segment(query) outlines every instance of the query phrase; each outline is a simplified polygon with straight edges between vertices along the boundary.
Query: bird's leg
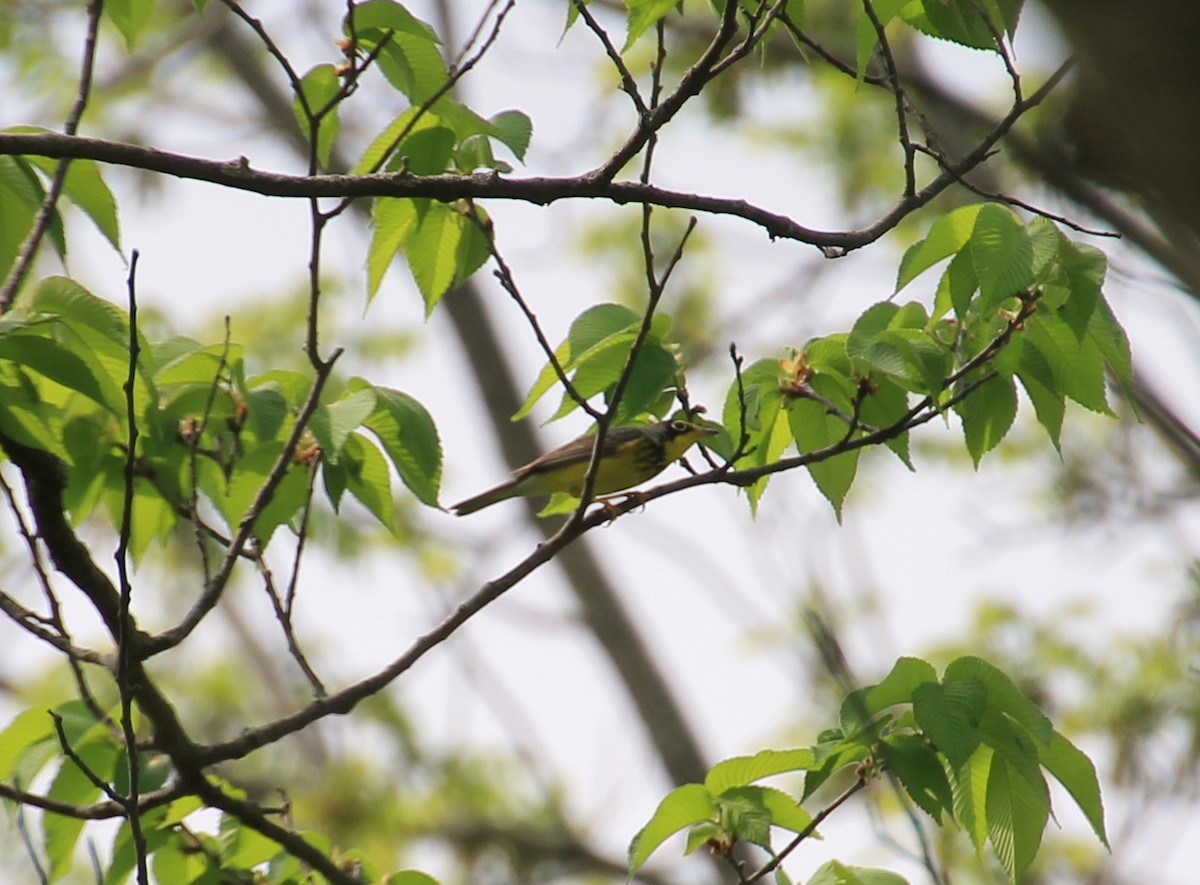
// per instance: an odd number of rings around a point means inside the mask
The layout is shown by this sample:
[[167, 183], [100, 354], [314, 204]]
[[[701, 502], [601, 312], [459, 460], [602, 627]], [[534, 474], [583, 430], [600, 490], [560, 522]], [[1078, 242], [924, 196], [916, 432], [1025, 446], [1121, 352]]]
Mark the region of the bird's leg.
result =
[[608, 523], [612, 522], [620, 515], [619, 508], [632, 501], [636, 501], [638, 505], [644, 508], [645, 502], [643, 494], [637, 491], [616, 493], [612, 495], [595, 497], [592, 502], [600, 504], [608, 515]]

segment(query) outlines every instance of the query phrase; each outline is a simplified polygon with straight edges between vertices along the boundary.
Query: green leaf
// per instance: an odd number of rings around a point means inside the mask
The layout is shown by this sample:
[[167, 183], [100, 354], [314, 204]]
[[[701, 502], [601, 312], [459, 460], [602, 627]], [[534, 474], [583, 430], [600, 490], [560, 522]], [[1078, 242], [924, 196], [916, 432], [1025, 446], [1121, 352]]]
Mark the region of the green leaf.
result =
[[[826, 406], [814, 400], [801, 398], [792, 402], [787, 412], [790, 431], [799, 452], [803, 454], [819, 451], [847, 440], [849, 427], [843, 419], [828, 413]], [[807, 465], [807, 469], [818, 488], [831, 504], [840, 523], [844, 500], [856, 474], [860, 449], [854, 449]], [[821, 381], [821, 376], [816, 376], [811, 380], [818, 393], [823, 393]]]
[[248, 870], [270, 860], [279, 854], [282, 850], [279, 844], [251, 829], [240, 825], [232, 826], [228, 825], [229, 815], [223, 815], [221, 822], [221, 830], [219, 839], [221, 866], [226, 869]]
[[934, 683], [938, 681], [936, 672], [931, 664], [921, 659], [910, 657], [900, 657], [890, 672], [880, 682], [866, 690], [862, 698], [861, 703], [867, 715], [872, 716], [889, 707], [899, 704], [911, 703], [917, 687], [925, 683]]
[[900, 263], [895, 291], [899, 292], [923, 271], [945, 259], [960, 252], [970, 239], [983, 204], [975, 204], [957, 208], [938, 219], [931, 227], [926, 237], [916, 243], [907, 250]]
[[980, 682], [961, 681], [948, 684], [922, 683], [913, 690], [913, 712], [918, 725], [955, 769], [965, 763], [980, 743], [978, 725], [983, 715], [987, 700], [986, 690]]
[[943, 763], [934, 750], [923, 741], [913, 735], [894, 734], [888, 736], [880, 743], [887, 768], [895, 774], [905, 791], [915, 803], [940, 825], [942, 812], [953, 813], [953, 796]]
[[[718, 804], [735, 799], [748, 801], [765, 812], [764, 821], [768, 826], [773, 826], [799, 833], [809, 828], [812, 823], [812, 817], [794, 798], [783, 791], [774, 788], [761, 786], [743, 786], [729, 789], [718, 797]], [[769, 849], [769, 833], [763, 833], [761, 839], [752, 839], [757, 843]]]
[[983, 455], [995, 448], [1008, 432], [1014, 421], [1017, 409], [1015, 388], [1011, 378], [993, 376], [972, 391], [961, 401], [954, 406], [954, 410], [961, 417], [966, 445], [977, 468]]
[[[640, 315], [628, 308], [618, 304], [599, 304], [586, 310], [572, 322], [567, 338], [555, 351], [560, 366], [568, 375], [581, 365], [598, 358], [610, 349], [623, 346], [626, 354], [641, 321]], [[520, 409], [512, 416], [514, 421], [527, 417], [538, 400], [558, 383], [558, 375], [548, 361], [539, 374]]]
[[[48, 881], [54, 882], [66, 875], [72, 869], [74, 858], [73, 853], [85, 823], [84, 819], [45, 812], [42, 821], [46, 857], [50, 865]], [[65, 759], [48, 792], [49, 798], [62, 802], [85, 806], [100, 797], [101, 791], [76, 763], [69, 759]], [[114, 774], [114, 767], [118, 757], [124, 758], [113, 744], [106, 742], [94, 742], [82, 747], [72, 746], [72, 750], [92, 774], [106, 781], [111, 781]]]
[[1011, 210], [997, 204], [986, 204], [981, 208], [970, 238], [970, 252], [984, 305], [982, 309], [994, 309], [1005, 299], [1027, 288], [1033, 280], [1033, 248], [1031, 240], [1017, 217]]
[[1046, 747], [1040, 749], [1039, 758], [1040, 764], [1064, 786], [1083, 812], [1097, 837], [1105, 847], [1109, 846], [1105, 827], [1103, 802], [1094, 764], [1087, 756], [1059, 732], [1054, 731]]
[[40, 185], [24, 160], [18, 157], [0, 156], [0, 279], [6, 278], [14, 264], [23, 242], [32, 229], [35, 217], [42, 198]]
[[1081, 338], [1087, 333], [1092, 315], [1101, 299], [1101, 291], [1107, 270], [1107, 259], [1103, 252], [1087, 245], [1074, 243], [1063, 237], [1058, 254], [1059, 262], [1067, 280], [1070, 293], [1069, 298], [1059, 312], [1060, 318]]
[[987, 820], [986, 807], [987, 788], [994, 751], [989, 745], [981, 743], [964, 764], [953, 768], [952, 788], [954, 799], [954, 815], [960, 826], [969, 835], [976, 850], [981, 850], [987, 837]]
[[336, 462], [343, 447], [350, 435], [376, 411], [376, 397], [373, 389], [365, 387], [346, 392], [338, 401], [327, 405], [323, 404], [316, 409], [308, 426], [321, 445], [324, 454], [331, 460]]
[[923, 16], [913, 18], [913, 25], [935, 36], [973, 48], [998, 50], [995, 34], [1007, 33], [1011, 35], [1015, 29], [1023, 0], [994, 0], [984, 3], [973, 0], [922, 0], [919, 8]]
[[1102, 355], [1105, 362], [1132, 402], [1134, 385], [1130, 346], [1125, 332], [1105, 300], [1101, 297], [1089, 320], [1088, 339], [1096, 345]]
[[9, 360], [76, 393], [83, 395], [115, 416], [122, 417], [125, 413], [124, 397], [119, 388], [112, 384], [106, 373], [96, 370], [68, 348], [53, 339], [34, 334], [0, 335], [0, 359]]
[[328, 166], [333, 143], [340, 128], [340, 122], [335, 102], [342, 85], [333, 64], [321, 64], [310, 69], [300, 81], [300, 94], [293, 97], [293, 112], [301, 132], [310, 144], [315, 144], [317, 158], [321, 166]]
[[812, 770], [815, 766], [812, 749], [802, 748], [789, 750], [763, 750], [752, 756], [741, 756], [723, 760], [712, 767], [706, 776], [704, 786], [715, 796], [733, 787], [748, 785], [763, 778], [800, 770]]
[[[109, 865], [104, 874], [103, 885], [123, 885], [128, 881], [136, 863], [136, 854], [132, 834], [128, 821], [123, 821], [115, 834]], [[159, 808], [141, 815], [142, 832], [146, 841], [146, 853], [150, 856], [155, 856], [163, 847], [172, 843], [178, 837], [173, 829], [159, 828], [159, 823], [165, 815], [165, 809]]]
[[[134, 563], [140, 563], [153, 540], [165, 541], [179, 520], [175, 510], [170, 501], [165, 500], [162, 493], [147, 481], [139, 479], [135, 483], [131, 514], [130, 553]], [[120, 524], [120, 505], [122, 497], [114, 495], [111, 499], [113, 524]]]
[[423, 872], [412, 870], [406, 870], [393, 873], [387, 876], [383, 881], [383, 885], [440, 885], [439, 881], [433, 877]]
[[368, 279], [368, 299], [374, 298], [386, 272], [410, 235], [416, 230], [419, 220], [419, 214], [414, 201], [407, 198], [380, 197], [373, 202], [371, 215], [372, 237], [367, 259]]
[[907, 885], [907, 880], [898, 874], [884, 870], [846, 865], [836, 860], [830, 860], [820, 866], [805, 885]]
[[1080, 341], [1065, 322], [1039, 312], [1026, 323], [1024, 333], [1027, 343], [1037, 349], [1050, 369], [1055, 381], [1055, 390], [1093, 411], [1107, 415], [1112, 415], [1107, 403], [1104, 372], [1105, 360], [1100, 345], [1094, 337], [1087, 336]]
[[[118, 209], [115, 199], [104, 181], [98, 164], [94, 160], [77, 158], [71, 160], [63, 184], [63, 195], [86, 214], [115, 249], [120, 249]], [[46, 157], [28, 156], [23, 158], [50, 178], [56, 173], [59, 160]], [[17, 133], [48, 133], [44, 128], [28, 126], [12, 126], [3, 131]]]
[[444, 126], [427, 126], [411, 133], [398, 146], [395, 157], [389, 164], [389, 169], [398, 170], [402, 168], [414, 175], [425, 176], [443, 173], [448, 169], [456, 140], [456, 135], [452, 130]]
[[[240, 525], [274, 464], [283, 450], [283, 441], [268, 441], [255, 446], [238, 459], [228, 483], [226, 494], [212, 502], [222, 511], [231, 530]], [[290, 465], [270, 500], [258, 515], [253, 525], [253, 532], [264, 548], [277, 527], [289, 521], [297, 514], [307, 498], [308, 480], [307, 469], [299, 465]]]
[[390, 531], [395, 531], [394, 515], [389, 473], [386, 461], [378, 449], [361, 435], [356, 433], [350, 436], [345, 445], [339, 464], [345, 470], [346, 486], [358, 501]]
[[1055, 448], [1059, 448], [1062, 424], [1065, 411], [1065, 401], [1064, 396], [1056, 392], [1057, 383], [1046, 359], [1036, 347], [1026, 343], [1021, 349], [1017, 370], [1017, 376], [1033, 404], [1038, 421], [1046, 430]]
[[[411, 271], [424, 299], [427, 317], [446, 292], [468, 279], [486, 260], [490, 253], [488, 241], [479, 224], [462, 213], [440, 202], [431, 202], [415, 228], [406, 239], [406, 253]], [[476, 208], [475, 212], [480, 214], [482, 224], [488, 224], [482, 209]]]
[[1000, 756], [992, 757], [991, 770], [989, 774], [985, 807], [989, 840], [999, 860], [1013, 883], [1019, 882], [1036, 855], [1049, 814], [1048, 800], [1045, 794], [1032, 787], [1025, 778], [1013, 772]]
[[156, 882], [169, 882], [181, 885], [208, 885], [209, 874], [215, 871], [213, 862], [205, 851], [198, 848], [197, 841], [206, 849], [210, 848], [211, 837], [206, 834], [198, 834], [194, 836], [184, 837], [177, 833], [172, 833], [171, 838], [164, 840], [150, 858], [151, 867]]
[[103, 7], [104, 14], [109, 18], [121, 33], [125, 41], [127, 50], [132, 52], [138, 37], [149, 20], [153, 4], [152, 0], [108, 0]]
[[[779, 362], [763, 358], [741, 371], [741, 383], [733, 382], [727, 392], [723, 410], [722, 422], [735, 446], [744, 433], [747, 438], [748, 453], [735, 465], [740, 468], [759, 466], [777, 458], [793, 441], [787, 418], [783, 411], [784, 398], [780, 392], [781, 372]], [[766, 486], [770, 477], [762, 477], [746, 490], [753, 511]], [[744, 391], [744, 419], [738, 389]]]
[[983, 684], [987, 691], [987, 703], [1024, 727], [1034, 739], [1043, 745], [1051, 739], [1053, 730], [1050, 720], [1035, 703], [1026, 697], [1007, 674], [983, 659], [972, 656], [963, 656], [953, 661], [946, 667], [943, 677], [945, 684], [960, 681], [976, 681]]
[[379, 69], [391, 85], [401, 92], [415, 105], [421, 104], [432, 98], [449, 81], [449, 73], [436, 41], [427, 36], [397, 31], [391, 37], [378, 56]]
[[627, 38], [622, 49], [622, 53], [628, 50], [645, 31], [667, 15], [677, 6], [677, 0], [624, 0], [627, 12]]
[[418, 401], [400, 391], [372, 385], [358, 377], [347, 383], [350, 390], [370, 388], [377, 397], [377, 408], [363, 424], [374, 433], [405, 484], [425, 505], [437, 506], [442, 464], [442, 451], [436, 428], [430, 415]]
[[[418, 107], [409, 107], [394, 118], [372, 141], [351, 171], [355, 175], [369, 174], [378, 171], [394, 154], [402, 142], [412, 135], [425, 129], [443, 127], [441, 117], [427, 109], [422, 113]], [[383, 199], [400, 199], [398, 198], [379, 198]]]
[[528, 116], [521, 111], [511, 110], [501, 112], [489, 118], [489, 122], [494, 126], [497, 132], [497, 137], [513, 154], [518, 160], [523, 161], [531, 140], [532, 132], [532, 122]]
[[634, 837], [628, 849], [629, 874], [635, 874], [655, 850], [670, 836], [688, 826], [713, 818], [717, 812], [717, 805], [709, 791], [701, 784], [686, 784], [672, 790], [660, 803], [648, 822]]
[[[368, 0], [353, 6], [351, 10], [352, 19], [343, 20], [343, 32], [347, 38], [355, 34], [372, 40], [372, 45], [383, 32], [390, 31], [408, 34], [437, 42], [437, 35], [431, 27], [414, 16], [401, 4], [392, 0]], [[379, 32], [371, 35], [372, 31]]]

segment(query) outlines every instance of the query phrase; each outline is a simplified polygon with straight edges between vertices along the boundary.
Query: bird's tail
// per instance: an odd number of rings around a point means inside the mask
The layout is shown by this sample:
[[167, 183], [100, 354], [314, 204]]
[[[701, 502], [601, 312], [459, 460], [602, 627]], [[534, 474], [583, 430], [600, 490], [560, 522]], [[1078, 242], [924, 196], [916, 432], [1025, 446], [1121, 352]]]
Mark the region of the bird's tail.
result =
[[473, 497], [467, 499], [451, 506], [450, 510], [459, 516], [464, 516], [480, 510], [500, 501], [508, 499], [519, 494], [516, 487], [518, 482], [514, 479]]

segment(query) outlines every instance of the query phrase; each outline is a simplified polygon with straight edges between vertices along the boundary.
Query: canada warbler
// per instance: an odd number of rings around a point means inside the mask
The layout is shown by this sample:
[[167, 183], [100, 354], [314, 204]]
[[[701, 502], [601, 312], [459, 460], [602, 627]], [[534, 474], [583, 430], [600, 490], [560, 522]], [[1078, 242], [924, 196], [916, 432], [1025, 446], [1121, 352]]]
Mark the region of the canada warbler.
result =
[[[601, 456], [593, 488], [593, 495], [606, 495], [617, 492], [651, 479], [684, 454], [693, 443], [716, 432], [687, 421], [677, 419], [644, 426], [611, 427], [604, 436]], [[558, 492], [581, 496], [595, 440], [594, 436], [584, 435], [547, 453], [516, 470], [511, 480], [481, 494], [454, 505], [450, 509], [460, 516], [469, 514], [508, 498], [548, 495]]]

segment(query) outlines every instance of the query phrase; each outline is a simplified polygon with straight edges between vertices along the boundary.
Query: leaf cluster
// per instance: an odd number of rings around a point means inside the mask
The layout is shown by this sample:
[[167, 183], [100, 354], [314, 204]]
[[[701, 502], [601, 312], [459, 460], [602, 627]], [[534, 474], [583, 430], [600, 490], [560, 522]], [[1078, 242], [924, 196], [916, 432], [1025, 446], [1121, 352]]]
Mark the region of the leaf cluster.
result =
[[[812, 747], [763, 751], [753, 756], [728, 759], [712, 767], [703, 784], [685, 784], [667, 795], [628, 848], [631, 874], [637, 871], [671, 834], [687, 829], [686, 854], [704, 846], [716, 854], [728, 855], [735, 844], [746, 841], [762, 848], [770, 859], [760, 870], [739, 878], [753, 883], [774, 870], [777, 881], [788, 881], [778, 867], [844, 801], [882, 775], [896, 780], [914, 805], [940, 826], [964, 830], [978, 851], [988, 844], [1014, 883], [1018, 882], [1034, 859], [1052, 809], [1046, 774], [1058, 780], [1081, 809], [1099, 840], [1107, 845], [1102, 802], [1094, 766], [1001, 671], [980, 658], [966, 656], [951, 662], [939, 678], [931, 664], [916, 658], [901, 658], [881, 682], [849, 693], [842, 703], [837, 727], [824, 731]], [[808, 882], [903, 882], [891, 872], [858, 870], [833, 861]], [[821, 788], [847, 772], [853, 773], [853, 784], [815, 816], [803, 807]], [[762, 779], [803, 771], [804, 786], [797, 794], [756, 783]], [[783, 849], [772, 847], [773, 829], [795, 834]]]
[[[242, 347], [231, 341], [209, 344], [178, 336], [156, 341], [140, 340], [132, 399], [139, 440], [133, 456], [134, 490], [131, 551], [139, 557], [153, 540], [164, 540], [181, 520], [202, 521], [215, 512], [229, 534], [253, 511], [252, 533], [265, 546], [275, 529], [296, 519], [306, 505], [318, 464], [326, 496], [335, 509], [348, 492], [386, 527], [394, 520], [389, 464], [418, 499], [436, 507], [441, 469], [440, 443], [431, 416], [416, 400], [399, 391], [351, 378], [340, 396], [317, 402], [299, 432], [297, 423], [310, 393], [310, 382], [303, 373], [283, 370], [248, 372]], [[66, 278], [43, 279], [0, 323], [0, 433], [20, 443], [52, 453], [61, 461], [67, 480], [66, 507], [77, 522], [100, 509], [118, 524], [124, 499], [129, 417], [124, 389], [131, 353], [128, 315]], [[297, 438], [283, 477], [268, 502], [258, 501], [259, 492], [293, 436]]]

